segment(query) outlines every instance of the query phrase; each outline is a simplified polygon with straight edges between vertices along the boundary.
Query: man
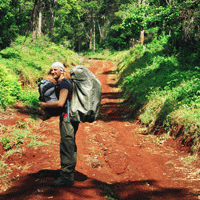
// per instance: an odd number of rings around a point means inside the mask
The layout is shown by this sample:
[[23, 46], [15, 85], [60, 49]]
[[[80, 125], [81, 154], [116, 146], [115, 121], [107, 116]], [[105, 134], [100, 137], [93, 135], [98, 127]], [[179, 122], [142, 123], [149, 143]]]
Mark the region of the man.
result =
[[55, 80], [57, 84], [57, 88], [56, 93], [57, 91], [58, 100], [53, 102], [46, 103], [44, 102], [40, 102], [40, 105], [41, 109], [50, 108], [63, 108], [63, 111], [60, 117], [60, 132], [61, 136], [60, 145], [60, 150], [61, 166], [60, 177], [52, 182], [51, 186], [58, 187], [63, 187], [61, 186], [69, 187], [73, 184], [74, 180], [74, 175], [76, 163], [76, 154], [77, 150], [75, 140], [75, 135], [78, 129], [79, 122], [70, 122], [69, 117], [70, 117], [68, 113], [70, 105], [69, 101], [70, 99], [72, 87], [71, 83], [69, 79], [64, 78], [64, 66], [63, 64], [59, 62], [55, 62], [51, 67], [50, 71], [51, 77]]

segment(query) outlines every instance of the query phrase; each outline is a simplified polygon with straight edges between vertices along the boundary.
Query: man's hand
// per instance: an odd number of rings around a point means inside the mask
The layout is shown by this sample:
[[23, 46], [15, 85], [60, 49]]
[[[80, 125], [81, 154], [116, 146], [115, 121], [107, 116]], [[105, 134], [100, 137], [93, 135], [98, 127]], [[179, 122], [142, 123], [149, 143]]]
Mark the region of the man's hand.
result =
[[46, 107], [46, 103], [44, 102], [39, 102], [39, 104], [42, 110], [44, 110]]

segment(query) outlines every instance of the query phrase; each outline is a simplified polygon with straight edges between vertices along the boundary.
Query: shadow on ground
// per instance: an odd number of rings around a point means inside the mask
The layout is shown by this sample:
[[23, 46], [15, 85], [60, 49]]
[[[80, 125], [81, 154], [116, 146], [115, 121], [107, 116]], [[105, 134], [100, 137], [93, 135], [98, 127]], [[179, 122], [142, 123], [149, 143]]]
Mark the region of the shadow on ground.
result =
[[[79, 199], [84, 198], [93, 198], [86, 192], [89, 190], [93, 190], [97, 192], [102, 198], [105, 197], [109, 199], [118, 200], [130, 200], [135, 199], [140, 200], [161, 199], [185, 199], [188, 195], [187, 189], [179, 188], [163, 188], [159, 186], [157, 180], [150, 180], [132, 181], [124, 182], [110, 183], [102, 182], [98, 180], [88, 178], [87, 176], [79, 172], [75, 172], [75, 183], [72, 187], [68, 188], [63, 187], [57, 188], [50, 187], [50, 182], [59, 176], [59, 170], [41, 170], [41, 171], [21, 177], [19, 180], [16, 180], [16, 185], [7, 190], [5, 194], [0, 194], [0, 199], [5, 200], [22, 199], [26, 199], [30, 197], [36, 196], [40, 195], [40, 199], [45, 199], [49, 197], [56, 199], [62, 198], [62, 194], [65, 193], [69, 195]], [[190, 196], [194, 196], [194, 194], [190, 194]]]

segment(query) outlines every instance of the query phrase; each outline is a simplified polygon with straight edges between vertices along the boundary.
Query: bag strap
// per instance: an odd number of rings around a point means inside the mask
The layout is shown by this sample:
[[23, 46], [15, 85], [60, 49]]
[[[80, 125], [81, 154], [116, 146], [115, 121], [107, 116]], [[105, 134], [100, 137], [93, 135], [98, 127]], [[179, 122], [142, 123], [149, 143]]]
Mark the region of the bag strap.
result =
[[67, 112], [68, 122], [70, 122], [70, 106], [69, 99], [67, 99]]

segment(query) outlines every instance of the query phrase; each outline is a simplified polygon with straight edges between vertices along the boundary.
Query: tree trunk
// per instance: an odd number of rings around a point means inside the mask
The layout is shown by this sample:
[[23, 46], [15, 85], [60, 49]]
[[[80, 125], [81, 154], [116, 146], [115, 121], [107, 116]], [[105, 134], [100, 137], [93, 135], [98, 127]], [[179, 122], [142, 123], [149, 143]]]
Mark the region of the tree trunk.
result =
[[49, 33], [49, 37], [51, 40], [53, 36], [54, 24], [54, 10], [55, 0], [51, 0], [50, 3], [50, 18]]
[[79, 37], [78, 46], [78, 50], [80, 53], [81, 49], [81, 37]]
[[94, 42], [93, 47], [94, 52], [95, 50], [95, 42], [96, 44], [95, 36], [96, 38], [95, 31], [95, 16], [93, 16], [93, 44]]
[[102, 33], [101, 28], [99, 22], [97, 22], [98, 27], [100, 36], [100, 41], [99, 39], [100, 44], [101, 44], [103, 36]]
[[38, 28], [38, 35], [40, 38], [42, 31], [41, 32], [42, 22], [42, 1], [40, 0], [39, 5], [40, 5], [39, 8], [40, 6], [39, 11], [39, 15]]
[[90, 32], [89, 43], [89, 50], [92, 50], [92, 25], [90, 28]]
[[32, 35], [33, 42], [35, 42], [37, 35], [37, 21], [38, 15], [37, 17], [38, 7], [38, 0], [35, 0], [33, 11], [32, 16], [32, 32], [33, 30]]
[[110, 20], [108, 19], [106, 19], [104, 23], [101, 27], [99, 26], [99, 30], [101, 28], [101, 34], [100, 32], [101, 38], [101, 43], [102, 41], [103, 40], [107, 37], [108, 29], [107, 27], [110, 27]]
[[145, 30], [141, 31], [140, 39], [141, 41], [141, 45], [143, 45], [144, 41], [144, 31]]

